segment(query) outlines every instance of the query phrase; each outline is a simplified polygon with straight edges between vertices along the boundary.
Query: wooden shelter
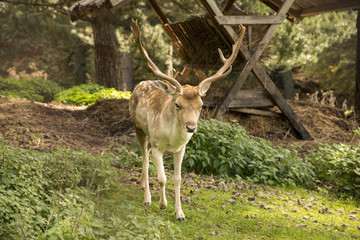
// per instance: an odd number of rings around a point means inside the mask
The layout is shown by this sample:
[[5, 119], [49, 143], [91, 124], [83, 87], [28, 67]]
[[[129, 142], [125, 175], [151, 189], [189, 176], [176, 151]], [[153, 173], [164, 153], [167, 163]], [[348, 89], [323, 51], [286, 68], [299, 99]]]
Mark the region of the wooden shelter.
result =
[[[287, 18], [300, 18], [330, 11], [343, 10], [356, 8], [360, 8], [360, 2], [352, 0], [348, 1], [328, 0], [324, 1], [304, 0], [260, 0], [265, 4], [277, 11], [275, 15], [268, 16], [230, 15], [224, 15], [224, 11], [220, 9], [214, 0], [201, 0], [201, 2], [209, 14], [210, 18], [192, 20], [185, 22], [175, 23], [171, 23], [163, 13], [155, 0], [148, 0], [148, 2], [162, 23], [165, 31], [169, 36], [173, 44], [186, 64], [186, 68], [192, 68], [198, 71], [202, 69], [216, 69], [221, 63], [216, 50], [218, 48], [230, 50], [231, 44], [236, 41], [237, 35], [232, 26], [242, 24], [248, 26], [248, 30], [253, 25], [263, 24], [268, 26], [261, 39], [255, 48], [250, 51], [248, 47], [244, 45], [240, 48], [240, 55], [234, 64], [234, 68], [240, 72], [234, 84], [227, 94], [220, 106], [215, 110], [215, 117], [219, 117], [228, 109], [235, 111], [246, 112], [259, 112], [264, 113], [264, 111], [254, 109], [272, 106], [276, 105], [292, 125], [301, 138], [306, 139], [311, 139], [310, 135], [288, 104], [266, 72], [264, 68], [258, 61], [277, 28]], [[258, 91], [240, 90], [250, 73], [251, 71], [263, 86], [265, 91]], [[230, 9], [235, 0], [228, 0], [224, 9]], [[189, 71], [184, 70], [185, 74]], [[249, 36], [251, 39], [251, 32]]]
[[[168, 20], [155, 0], [146, 0], [157, 15], [172, 43], [180, 55], [186, 66], [182, 74], [186, 76], [192, 68], [200, 75], [204, 69], [217, 69], [221, 64], [216, 48], [221, 48], [225, 54], [231, 50], [231, 45], [236, 41], [237, 35], [233, 26], [241, 24], [247, 25], [249, 38], [251, 38], [251, 26], [261, 24], [267, 27], [257, 45], [250, 49], [247, 45], [243, 44], [240, 49], [238, 58], [233, 65], [239, 73], [235, 82], [215, 112], [215, 117], [220, 117], [227, 109], [243, 112], [259, 112], [258, 108], [268, 107], [276, 105], [293, 126], [295, 130], [302, 139], [312, 139], [309, 134], [270, 78], [262, 65], [258, 61], [278, 27], [286, 18], [291, 19], [296, 18], [301, 19], [305, 17], [327, 12], [355, 9], [360, 9], [360, 0], [259, 0], [276, 11], [275, 15], [264, 16], [254, 15], [224, 15], [225, 10], [230, 9], [236, 0], [228, 0], [224, 9], [220, 9], [215, 0], [200, 0], [208, 13], [208, 17], [203, 19], [197, 19], [184, 22], [172, 23]], [[96, 9], [103, 11], [113, 12], [132, 0], [82, 0], [71, 8], [69, 12], [72, 20], [82, 18]], [[258, 91], [240, 90], [251, 71], [263, 86], [264, 91]], [[357, 88], [360, 102], [360, 74], [358, 70], [357, 77]], [[359, 69], [360, 60], [356, 67]]]

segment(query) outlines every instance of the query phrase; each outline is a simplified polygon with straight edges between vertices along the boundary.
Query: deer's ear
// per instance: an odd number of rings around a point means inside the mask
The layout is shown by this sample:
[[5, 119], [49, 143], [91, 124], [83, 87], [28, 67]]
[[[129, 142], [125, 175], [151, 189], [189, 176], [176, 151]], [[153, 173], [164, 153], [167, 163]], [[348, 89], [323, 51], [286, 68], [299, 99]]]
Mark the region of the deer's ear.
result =
[[175, 96], [176, 94], [176, 87], [166, 81], [159, 81], [161, 80], [157, 81], [157, 83], [160, 89], [166, 93], [171, 96]]

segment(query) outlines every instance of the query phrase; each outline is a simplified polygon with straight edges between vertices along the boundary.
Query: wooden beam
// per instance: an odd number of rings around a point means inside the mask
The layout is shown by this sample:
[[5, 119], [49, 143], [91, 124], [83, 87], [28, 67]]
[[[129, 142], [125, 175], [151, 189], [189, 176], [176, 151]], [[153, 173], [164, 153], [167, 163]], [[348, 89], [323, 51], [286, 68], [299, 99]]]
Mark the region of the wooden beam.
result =
[[[252, 70], [255, 75], [260, 81], [276, 103], [279, 108], [287, 118], [292, 125], [296, 131], [303, 139], [307, 140], [312, 139], [311, 135], [307, 131], [302, 124], [285, 100], [270, 78], [267, 74], [264, 68], [257, 61], [258, 57], [254, 63], [255, 57], [252, 58], [253, 55], [257, 55], [262, 53], [262, 48], [265, 48], [268, 43], [270, 39], [263, 39], [260, 43], [258, 48], [251, 56], [248, 49], [243, 45], [240, 46], [240, 52], [244, 58], [248, 60], [243, 70], [240, 74], [223, 103], [216, 111], [216, 116], [218, 116], [225, 112], [230, 103], [233, 99], [236, 94], [237, 89], [239, 91], [250, 72]], [[214, 17], [223, 15], [213, 0], [202, 0], [202, 2], [207, 9], [209, 13], [213, 15]], [[278, 14], [285, 14], [290, 8], [294, 1], [295, 0], [286, 0], [278, 12]], [[237, 36], [231, 27], [227, 25], [224, 25], [224, 28], [233, 39], [234, 42]], [[268, 30], [264, 37], [265, 38], [266, 35], [270, 36], [271, 32], [276, 30], [277, 25], [271, 25]]]
[[163, 25], [168, 24], [169, 22], [168, 18], [165, 15], [162, 11], [158, 4], [157, 4], [156, 0], [147, 0], [147, 1], [153, 10], [156, 14]]
[[227, 0], [226, 4], [222, 11], [222, 12], [226, 12], [226, 11], [230, 10], [233, 5], [235, 1], [236, 0]]
[[272, 117], [282, 118], [282, 115], [279, 113], [274, 112], [266, 110], [257, 109], [251, 108], [234, 108], [229, 110], [233, 111], [243, 113], [256, 115]]
[[[279, 11], [278, 10], [282, 4], [282, 1], [280, 0], [261, 0], [261, 2], [265, 4], [275, 11]], [[288, 14], [291, 15], [287, 17], [290, 19], [297, 18], [301, 19], [300, 12], [296, 10], [292, 9], [289, 9]]]
[[301, 17], [306, 17], [315, 15], [328, 12], [335, 11], [341, 11], [360, 8], [360, 1], [358, 0], [354, 0], [350, 1], [342, 1], [341, 3], [329, 4], [322, 4], [321, 6], [305, 9], [304, 10], [300, 12]]
[[[247, 62], [244, 68], [241, 72], [238, 78], [232, 87], [221, 105], [216, 111], [216, 116], [219, 117], [224, 113], [229, 106], [231, 102], [234, 98], [236, 94], [240, 89], [261, 55], [275, 32], [278, 26], [279, 25], [271, 25], [268, 29], [260, 42], [257, 48], [251, 56], [246, 47], [240, 47], [241, 52], [248, 61]], [[286, 0], [278, 12], [278, 14], [282, 15], [286, 13], [291, 6], [294, 0]]]
[[285, 20], [286, 16], [285, 14], [281, 15], [263, 16], [254, 15], [252, 16], [246, 15], [231, 15], [215, 16], [215, 17], [219, 24], [224, 25], [232, 25], [249, 24], [247, 25], [254, 24], [280, 24]]
[[282, 95], [273, 82], [267, 74], [265, 70], [260, 64], [261, 63], [257, 63], [253, 70], [254, 75], [258, 78], [264, 87], [268, 92], [271, 96], [274, 101], [282, 112], [287, 118], [301, 138], [305, 140], [310, 140], [314, 139], [311, 136], [302, 124], [300, 120], [295, 114], [291, 108], [287, 103]]

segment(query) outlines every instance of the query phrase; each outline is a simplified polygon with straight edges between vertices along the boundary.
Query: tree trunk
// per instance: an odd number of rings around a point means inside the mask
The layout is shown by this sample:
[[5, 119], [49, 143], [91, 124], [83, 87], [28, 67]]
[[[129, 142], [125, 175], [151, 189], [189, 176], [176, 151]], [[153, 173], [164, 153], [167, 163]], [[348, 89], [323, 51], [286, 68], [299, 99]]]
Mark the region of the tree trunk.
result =
[[122, 87], [120, 67], [120, 58], [118, 48], [118, 44], [117, 40], [114, 26], [109, 22], [108, 17], [104, 14], [99, 14], [91, 17], [90, 22], [91, 22], [94, 36], [95, 56], [96, 82], [100, 85], [107, 87], [115, 88], [117, 90], [123, 90]]
[[121, 69], [123, 84], [123, 89], [127, 91], [132, 91], [134, 88], [133, 76], [132, 65], [132, 59], [130, 54], [126, 52], [122, 52], [121, 55]]
[[85, 84], [86, 82], [86, 75], [87, 71], [86, 64], [86, 46], [82, 41], [78, 41], [80, 42], [76, 45], [75, 54], [75, 66], [76, 80], [76, 84], [80, 85], [81, 84]]
[[356, 80], [355, 99], [355, 109], [358, 116], [360, 119], [360, 9], [358, 9], [357, 24], [357, 48], [356, 67]]

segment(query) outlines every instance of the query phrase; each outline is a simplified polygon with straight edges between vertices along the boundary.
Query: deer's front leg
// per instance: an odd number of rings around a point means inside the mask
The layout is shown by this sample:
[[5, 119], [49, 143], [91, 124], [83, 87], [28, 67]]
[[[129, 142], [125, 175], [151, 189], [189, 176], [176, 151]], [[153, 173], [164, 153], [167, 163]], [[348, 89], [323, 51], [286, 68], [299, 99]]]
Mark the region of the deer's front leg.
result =
[[185, 144], [180, 151], [176, 153], [174, 153], [174, 173], [173, 178], [174, 182], [175, 194], [175, 212], [176, 218], [180, 221], [186, 221], [185, 216], [182, 210], [181, 203], [180, 195], [181, 173], [181, 167], [183, 158], [185, 151], [185, 146], [186, 148]]
[[167, 206], [167, 202], [165, 194], [166, 176], [164, 169], [163, 160], [163, 153], [158, 150], [159, 149], [153, 148], [152, 151], [153, 156], [154, 160], [154, 163], [156, 167], [158, 176], [158, 180], [161, 188], [160, 204], [160, 208], [164, 210]]

